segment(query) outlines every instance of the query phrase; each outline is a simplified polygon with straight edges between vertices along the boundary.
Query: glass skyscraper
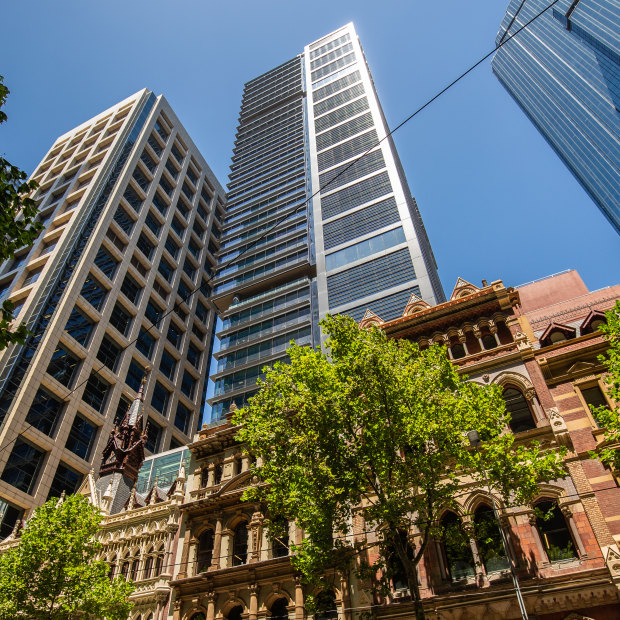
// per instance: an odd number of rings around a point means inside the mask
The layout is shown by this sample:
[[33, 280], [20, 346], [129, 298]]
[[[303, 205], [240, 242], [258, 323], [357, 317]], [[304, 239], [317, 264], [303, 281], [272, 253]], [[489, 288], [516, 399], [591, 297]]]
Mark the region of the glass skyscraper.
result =
[[320, 342], [319, 319], [327, 313], [346, 313], [359, 320], [369, 308], [386, 321], [400, 315], [413, 293], [433, 305], [444, 300], [436, 265], [415, 200], [410, 192], [392, 140], [386, 137], [388, 130], [357, 35], [352, 23], [305, 47], [303, 53], [245, 84], [231, 168], [227, 207], [212, 300], [222, 314], [218, 324], [220, 347], [215, 368], [212, 420], [222, 419], [233, 401], [240, 407], [253, 391], [262, 367], [285, 357], [289, 341], [317, 346]]
[[[492, 65], [494, 73], [590, 195], [613, 226], [620, 234], [620, 3], [608, 0], [561, 0], [496, 52]], [[496, 40], [498, 45], [550, 4], [550, 0], [511, 0]]]

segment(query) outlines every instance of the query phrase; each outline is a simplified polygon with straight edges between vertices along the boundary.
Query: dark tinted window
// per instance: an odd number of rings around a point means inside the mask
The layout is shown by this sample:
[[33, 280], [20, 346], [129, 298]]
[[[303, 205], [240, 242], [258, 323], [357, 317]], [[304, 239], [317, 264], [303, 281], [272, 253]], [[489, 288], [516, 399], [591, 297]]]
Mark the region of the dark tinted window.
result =
[[18, 437], [14, 445], [10, 456], [0, 478], [9, 484], [26, 493], [30, 493], [33, 489], [44, 459], [46, 453]]
[[126, 336], [127, 336], [130, 330], [133, 318], [133, 317], [122, 305], [117, 302], [112, 311], [110, 318], [110, 323], [121, 333]]
[[176, 368], [177, 361], [174, 357], [164, 350], [161, 359], [160, 364], [160, 368], [161, 372], [170, 379], [174, 381], [174, 376]]
[[118, 366], [122, 350], [121, 346], [106, 335], [103, 338], [97, 355], [97, 359], [107, 366], [111, 370], [115, 372]]
[[132, 359], [126, 376], [125, 383], [131, 387], [137, 392], [140, 387], [142, 379], [145, 374], [145, 370], [136, 360]]
[[152, 452], [156, 452], [159, 448], [161, 440], [162, 432], [162, 427], [157, 424], [153, 420], [149, 419], [148, 421], [146, 449]]
[[36, 394], [26, 417], [26, 422], [37, 429], [49, 436], [53, 435], [61, 415], [64, 404], [62, 401], [43, 388], [39, 388]]
[[169, 403], [170, 399], [170, 393], [160, 382], [156, 382], [151, 401], [151, 406], [162, 414], [162, 415], [167, 416]]
[[61, 462], [58, 466], [50, 487], [47, 498], [48, 500], [53, 497], [60, 497], [62, 493], [71, 494], [75, 493], [78, 489], [82, 480], [82, 475], [65, 465]]
[[88, 421], [80, 415], [75, 416], [65, 447], [76, 455], [85, 460], [89, 459], [96, 435], [97, 431], [97, 426]]
[[106, 403], [110, 385], [96, 373], [92, 372], [88, 380], [83, 393], [82, 400], [99, 412], [102, 413]]
[[141, 328], [139, 336], [136, 342], [136, 348], [145, 356], [150, 359], [153, 352], [154, 347], [156, 339], [148, 332], [143, 328]]
[[62, 384], [70, 388], [74, 382], [79, 366], [81, 360], [69, 352], [61, 346], [58, 346], [52, 355], [51, 360], [46, 372]]
[[103, 305], [108, 292], [103, 285], [90, 274], [89, 274], [81, 290], [81, 294], [95, 309], [100, 310]]
[[178, 403], [174, 423], [177, 428], [186, 434], [189, 432], [189, 427], [191, 419], [192, 411], [184, 405], [182, 403]]
[[101, 247], [98, 252], [95, 258], [94, 263], [108, 278], [112, 280], [116, 272], [118, 262], [105, 248]]
[[132, 303], [137, 304], [140, 297], [141, 289], [140, 285], [127, 273], [121, 286], [121, 291]]
[[92, 320], [86, 317], [81, 311], [76, 308], [74, 308], [71, 313], [64, 330], [78, 342], [84, 346], [87, 346], [91, 336], [94, 324]]

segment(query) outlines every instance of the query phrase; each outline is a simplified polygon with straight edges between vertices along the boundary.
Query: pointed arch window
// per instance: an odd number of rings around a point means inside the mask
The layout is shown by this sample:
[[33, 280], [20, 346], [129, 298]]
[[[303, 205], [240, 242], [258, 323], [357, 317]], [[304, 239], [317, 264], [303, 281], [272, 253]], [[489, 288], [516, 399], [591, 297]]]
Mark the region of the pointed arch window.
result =
[[143, 579], [150, 579], [153, 567], [153, 560], [154, 562], [153, 553], [153, 549], [152, 547], [148, 550], [146, 559], [145, 560], [144, 571]]
[[232, 562], [234, 566], [245, 564], [247, 560], [248, 542], [248, 536], [247, 523], [243, 520], [234, 528], [233, 537], [233, 555]]
[[154, 576], [159, 576], [163, 569], [164, 552], [164, 548], [163, 543], [157, 551], [155, 559], [155, 565]]
[[510, 565], [505, 553], [502, 537], [497, 520], [493, 512], [492, 508], [487, 505], [483, 504], [476, 509], [474, 516], [474, 524], [475, 536], [477, 543], [478, 551], [486, 573], [490, 573], [509, 569]]
[[[408, 588], [408, 580], [406, 571], [396, 550], [393, 545], [388, 546], [387, 562], [388, 572], [393, 590], [403, 590]], [[405, 547], [408, 559], [413, 560], [413, 550], [408, 541], [407, 533], [400, 529], [399, 534], [401, 544]]]
[[546, 553], [550, 562], [576, 558], [578, 557], [575, 544], [570, 530], [565, 518], [556, 502], [544, 500], [535, 505], [536, 513], [536, 522], [538, 531]]
[[114, 555], [109, 562], [109, 567], [108, 576], [110, 580], [113, 580], [114, 578], [115, 573], [116, 569], [116, 564], [117, 560], [116, 555]]
[[140, 578], [138, 574], [138, 570], [140, 561], [140, 553], [138, 549], [133, 558], [131, 570], [131, 581], [136, 581]]
[[529, 404], [521, 391], [513, 387], [506, 387], [503, 392], [503, 397], [506, 406], [506, 410], [510, 415], [509, 427], [513, 433], [518, 433], [537, 428]]
[[464, 532], [461, 519], [454, 512], [447, 512], [441, 520], [442, 533], [441, 545], [447, 574], [447, 578], [451, 581], [456, 581], [470, 577], [475, 575], [475, 565], [471, 549], [468, 538]]

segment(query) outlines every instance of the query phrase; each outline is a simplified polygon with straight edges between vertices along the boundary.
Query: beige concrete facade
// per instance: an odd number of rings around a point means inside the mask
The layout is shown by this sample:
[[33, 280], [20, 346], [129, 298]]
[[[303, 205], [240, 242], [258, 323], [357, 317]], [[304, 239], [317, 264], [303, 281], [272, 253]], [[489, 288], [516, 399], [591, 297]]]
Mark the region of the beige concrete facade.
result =
[[[208, 371], [213, 315], [207, 308], [206, 282], [214, 265], [224, 204], [224, 190], [165, 99], [144, 89], [57, 139], [32, 176], [41, 186], [35, 195], [45, 228], [35, 243], [0, 268], [0, 295], [15, 302], [18, 320], [26, 323], [36, 336], [24, 345], [8, 348], [0, 358], [0, 513], [3, 537], [7, 535], [15, 520], [60, 491], [74, 492], [99, 458], [116, 418], [123, 415], [136, 393], [142, 369], [153, 367], [146, 395], [149, 424], [148, 450], [156, 452], [188, 443], [200, 422], [205, 378]], [[150, 337], [137, 348], [134, 340], [148, 328]]]

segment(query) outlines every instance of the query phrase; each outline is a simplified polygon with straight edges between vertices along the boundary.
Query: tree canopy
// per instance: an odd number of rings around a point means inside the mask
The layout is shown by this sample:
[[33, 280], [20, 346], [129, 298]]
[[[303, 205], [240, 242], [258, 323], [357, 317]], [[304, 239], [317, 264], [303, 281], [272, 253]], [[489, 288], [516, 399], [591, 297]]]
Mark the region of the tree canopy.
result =
[[128, 599], [133, 589], [132, 584], [119, 577], [110, 582], [107, 563], [96, 559], [100, 546], [95, 538], [101, 519], [100, 513], [82, 495], [72, 495], [61, 501], [55, 497], [36, 510], [23, 529], [18, 544], [0, 555], [0, 620], [30, 619], [53, 620], [89, 619], [112, 620], [126, 620], [132, 606]]
[[615, 306], [606, 313], [607, 323], [601, 326], [600, 330], [604, 333], [609, 342], [609, 349], [606, 356], [601, 359], [607, 367], [607, 373], [603, 379], [607, 389], [607, 393], [614, 402], [616, 406], [592, 408], [593, 413], [600, 426], [605, 428], [605, 445], [598, 454], [602, 461], [612, 466], [616, 471], [620, 471], [620, 341], [620, 301], [616, 301]]
[[[250, 453], [262, 459], [257, 474], [263, 483], [246, 491], [245, 499], [267, 502], [273, 528], [281, 518], [293, 520], [306, 532], [302, 544], [293, 546], [292, 562], [308, 581], [319, 584], [326, 569], [357, 556], [358, 570], [384, 590], [396, 563], [404, 569], [418, 618], [424, 618], [415, 570], [431, 537], [443, 535], [438, 522], [443, 510], [454, 506], [465, 478], [486, 488], [486, 480], [505, 505], [531, 503], [538, 491], [538, 482], [564, 476], [560, 451], [541, 451], [537, 444], [517, 446], [507, 426], [509, 420], [499, 388], [466, 381], [449, 361], [443, 348], [435, 346], [421, 352], [416, 344], [406, 340], [389, 340], [379, 328], [360, 329], [350, 317], [327, 317], [320, 323], [328, 337], [325, 351], [292, 345], [288, 352], [290, 364], [278, 363], [268, 370], [257, 394], [235, 413], [234, 422], [242, 426], [237, 435]], [[352, 546], [351, 522], [355, 515], [363, 516], [365, 530], [377, 531], [378, 558], [361, 571], [359, 557], [376, 557]], [[484, 440], [478, 450], [471, 449], [466, 433], [475, 428]]]
[[[39, 186], [32, 180], [28, 181], [26, 173], [0, 156], [0, 263], [14, 257], [16, 251], [31, 244], [38, 236], [43, 225], [36, 220], [38, 209], [36, 203], [29, 195]], [[15, 342], [22, 343], [27, 335], [26, 327], [22, 325], [11, 328], [14, 306], [9, 300], [5, 300], [0, 307], [0, 350]], [[10, 92], [3, 82], [4, 77], [0, 76], [0, 124], [7, 120], [7, 115], [2, 109]]]

